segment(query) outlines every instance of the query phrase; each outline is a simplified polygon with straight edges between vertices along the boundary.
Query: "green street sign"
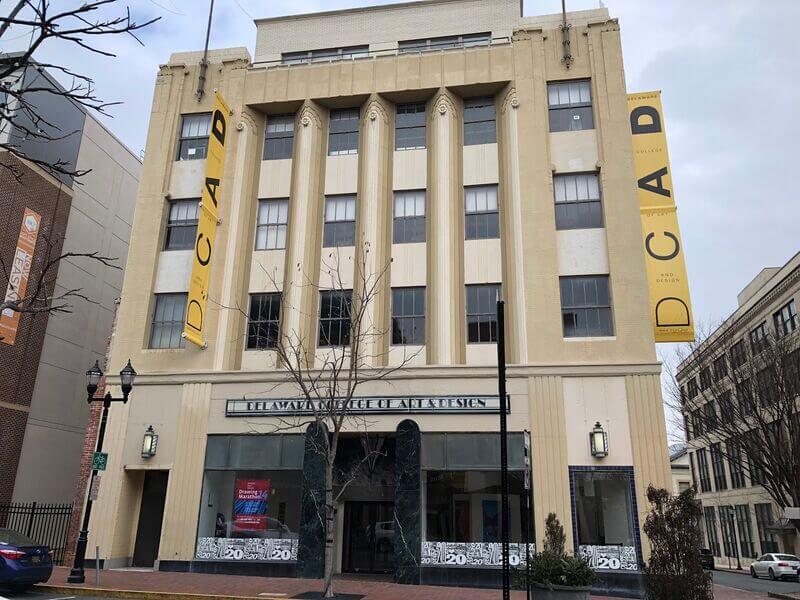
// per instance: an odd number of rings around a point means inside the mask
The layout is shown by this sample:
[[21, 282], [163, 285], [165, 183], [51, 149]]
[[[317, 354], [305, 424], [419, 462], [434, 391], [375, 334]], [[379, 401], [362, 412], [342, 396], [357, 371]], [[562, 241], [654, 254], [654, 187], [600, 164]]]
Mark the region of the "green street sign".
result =
[[92, 469], [95, 470], [102, 471], [106, 470], [108, 458], [108, 454], [101, 452], [94, 452], [93, 458]]

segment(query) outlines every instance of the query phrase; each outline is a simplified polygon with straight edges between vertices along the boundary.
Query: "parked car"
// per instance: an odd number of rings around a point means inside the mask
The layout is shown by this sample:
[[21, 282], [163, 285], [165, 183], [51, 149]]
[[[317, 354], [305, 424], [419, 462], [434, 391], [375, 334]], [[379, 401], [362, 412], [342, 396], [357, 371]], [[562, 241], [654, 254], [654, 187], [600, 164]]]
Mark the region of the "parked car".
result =
[[15, 591], [23, 591], [31, 587], [35, 584], [47, 581], [51, 576], [53, 568], [52, 557], [49, 547], [38, 544], [33, 540], [10, 529], [0, 528], [0, 587], [10, 588]]
[[797, 578], [800, 567], [800, 560], [796, 555], [772, 553], [762, 555], [751, 565], [750, 569], [751, 577], [756, 578], [763, 576], [768, 576], [771, 580], [789, 578]]
[[709, 570], [715, 570], [714, 557], [712, 552], [710, 549], [702, 548], [700, 550], [700, 561], [703, 568]]

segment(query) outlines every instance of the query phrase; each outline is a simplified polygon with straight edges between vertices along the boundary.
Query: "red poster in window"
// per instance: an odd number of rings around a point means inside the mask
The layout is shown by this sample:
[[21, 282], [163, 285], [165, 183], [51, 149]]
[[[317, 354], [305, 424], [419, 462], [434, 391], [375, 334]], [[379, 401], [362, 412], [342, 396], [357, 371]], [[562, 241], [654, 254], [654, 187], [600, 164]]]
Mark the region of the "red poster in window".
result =
[[270, 479], [236, 479], [233, 516], [233, 530], [244, 531], [265, 530], [267, 525], [267, 515], [270, 486]]

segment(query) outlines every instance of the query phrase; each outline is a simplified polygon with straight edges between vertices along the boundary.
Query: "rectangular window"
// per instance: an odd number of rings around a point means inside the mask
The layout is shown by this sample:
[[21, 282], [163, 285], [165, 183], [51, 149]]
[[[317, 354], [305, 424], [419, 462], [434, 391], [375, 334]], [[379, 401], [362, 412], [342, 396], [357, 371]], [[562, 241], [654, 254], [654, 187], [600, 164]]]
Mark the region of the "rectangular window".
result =
[[744, 468], [741, 444], [737, 441], [731, 439], [727, 442], [726, 447], [728, 454], [728, 460], [731, 478], [731, 489], [739, 489], [745, 487], [746, 483], [744, 475]]
[[256, 250], [284, 249], [286, 245], [286, 237], [288, 217], [288, 198], [282, 199], [265, 199], [259, 200], [255, 245]]
[[797, 395], [800, 391], [800, 347], [790, 352], [781, 358], [782, 368], [782, 375], [787, 392], [789, 394]]
[[574, 131], [594, 129], [590, 80], [575, 80], [571, 81], [548, 83], [548, 97], [550, 132]]
[[716, 429], [718, 425], [718, 421], [716, 408], [713, 400], [706, 403], [703, 407], [703, 417], [705, 424], [705, 429], [708, 431], [712, 431]]
[[694, 399], [698, 395], [699, 391], [696, 380], [693, 376], [687, 383], [687, 391], [689, 399]]
[[577, 542], [579, 546], [588, 545], [606, 546], [611, 545], [634, 547], [634, 519], [632, 511], [630, 476], [625, 472], [573, 472], [574, 490], [574, 499], [576, 520]]
[[150, 343], [149, 347], [159, 349], [177, 349], [185, 347], [185, 340], [181, 335], [184, 329], [187, 298], [187, 293], [169, 293], [167, 294], [156, 294], [155, 299], [153, 317], [151, 326]]
[[727, 366], [727, 361], [724, 354], [715, 359], [713, 364], [714, 378], [715, 381], [720, 381], [726, 376], [728, 371]]
[[761, 553], [773, 553], [779, 551], [778, 545], [775, 534], [767, 530], [773, 523], [772, 505], [768, 503], [754, 504]]
[[259, 349], [276, 348], [279, 334], [281, 299], [281, 294], [276, 292], [264, 294], [251, 294], [250, 299], [250, 305], [248, 325], [247, 349]]
[[268, 116], [265, 134], [265, 139], [263, 159], [266, 160], [288, 159], [292, 157], [293, 147], [295, 118], [294, 114]]
[[489, 45], [491, 42], [491, 33], [482, 33], [452, 36], [444, 36], [424, 39], [406, 40], [399, 41], [398, 48], [400, 53], [411, 53], [469, 47]]
[[752, 485], [761, 485], [765, 478], [765, 468], [766, 466], [764, 453], [761, 450], [759, 439], [759, 434], [757, 430], [753, 430], [747, 435], [751, 436], [750, 442], [747, 446], [749, 451], [748, 456], [749, 470], [750, 480]]
[[756, 388], [761, 406], [767, 406], [774, 403], [778, 400], [778, 383], [774, 367], [768, 367], [756, 373]]
[[733, 419], [735, 407], [732, 401], [732, 395], [730, 390], [726, 390], [719, 394], [718, 405], [719, 403], [719, 423], [725, 425], [729, 424]]
[[499, 223], [498, 190], [497, 185], [483, 185], [481, 186], [468, 186], [464, 188], [465, 198], [465, 239], [469, 240], [476, 239], [499, 239]]
[[740, 549], [742, 556], [746, 558], [756, 558], [755, 549], [752, 537], [752, 530], [751, 519], [749, 509], [749, 505], [735, 505], [737, 528], [739, 533]]
[[408, 288], [392, 288], [392, 344], [399, 345], [423, 345], [425, 341], [425, 287], [410, 287]]
[[337, 290], [333, 291], [320, 291], [319, 343], [317, 344], [321, 347], [338, 346], [345, 346], [350, 344], [351, 330], [352, 290]]
[[501, 286], [497, 284], [483, 284], [479, 285], [466, 285], [466, 301], [467, 323], [468, 343], [491, 343], [497, 341], [497, 301]]
[[208, 139], [210, 133], [211, 121], [211, 113], [197, 114], [183, 115], [179, 140], [178, 160], [206, 159]]
[[736, 543], [734, 533], [734, 511], [733, 506], [719, 506], [720, 521], [723, 541], [724, 556], [728, 557], [732, 557], [736, 555]]
[[494, 97], [489, 96], [485, 97], [471, 98], [464, 100], [464, 145], [488, 144], [496, 142], [496, 119]]
[[750, 336], [751, 348], [753, 355], [757, 355], [765, 349], [768, 343], [768, 333], [766, 321], [764, 321], [750, 332]]
[[395, 150], [422, 149], [426, 148], [426, 106], [424, 102], [416, 103], [398, 104], [396, 108]]
[[168, 218], [166, 229], [164, 250], [185, 250], [194, 248], [197, 227], [198, 223], [199, 199], [175, 200], [170, 202]]
[[724, 459], [721, 447], [721, 443], [713, 443], [710, 447], [712, 467], [715, 486], [717, 491], [722, 491], [727, 489], [727, 480], [724, 465]]
[[417, 243], [426, 241], [426, 227], [425, 212], [426, 194], [425, 190], [394, 191], [393, 243], [397, 244], [406, 243]]
[[365, 57], [369, 55], [369, 45], [361, 45], [349, 47], [322, 49], [306, 51], [292, 52], [286, 52], [281, 54], [281, 62], [288, 65], [297, 64], [304, 64], [316, 62], [326, 62], [342, 60], [348, 60]]
[[711, 506], [712, 507], [704, 507], [704, 517], [707, 537], [709, 548], [714, 556], [720, 557], [720, 547], [717, 532], [717, 528], [715, 507]]
[[730, 353], [730, 360], [731, 368], [734, 370], [744, 365], [747, 361], [747, 351], [744, 338], [731, 346]]
[[323, 247], [334, 247], [355, 246], [356, 199], [356, 195], [336, 195], [326, 197], [323, 239]]
[[751, 388], [751, 383], [749, 378], [743, 380], [735, 386], [740, 411], [743, 416], [746, 416], [752, 414], [754, 407], [753, 395]]
[[360, 112], [358, 108], [351, 109], [346, 109], [332, 110], [330, 113], [330, 125], [328, 151], [328, 155], [358, 154]]
[[697, 409], [692, 412], [693, 429], [696, 437], [702, 436], [704, 433], [704, 421], [700, 413], [700, 409]]
[[711, 386], [711, 376], [710, 367], [705, 367], [700, 371], [699, 376], [700, 388], [703, 392]]
[[607, 275], [599, 276], [576, 276], [560, 278], [560, 288], [562, 309], [563, 335], [568, 338], [579, 337], [613, 336], [613, 328], [609, 283], [609, 279]]
[[700, 486], [701, 492], [711, 492], [711, 482], [706, 451], [704, 448], [699, 450], [695, 453], [698, 463]]
[[584, 173], [582, 174], [562, 174], [553, 176], [555, 203], [556, 228], [560, 230], [603, 227], [603, 220], [598, 173]]
[[792, 300], [784, 305], [778, 312], [774, 313], [773, 317], [776, 333], [778, 337], [782, 337], [794, 331], [799, 327], [798, 314], [794, 300]]

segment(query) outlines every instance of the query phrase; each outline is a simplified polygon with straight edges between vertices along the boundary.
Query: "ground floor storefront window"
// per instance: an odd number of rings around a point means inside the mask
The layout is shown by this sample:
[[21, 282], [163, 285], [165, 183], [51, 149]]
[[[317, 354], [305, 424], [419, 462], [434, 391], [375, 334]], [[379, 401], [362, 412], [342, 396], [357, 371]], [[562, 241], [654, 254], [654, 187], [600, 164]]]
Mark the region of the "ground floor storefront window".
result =
[[637, 570], [639, 566], [639, 547], [635, 517], [635, 500], [632, 469], [607, 469], [570, 467], [570, 478], [573, 500], [573, 522], [576, 546], [579, 553], [585, 557], [593, 568], [609, 570]]
[[198, 529], [196, 559], [212, 560], [265, 561], [278, 562], [296, 561], [299, 533], [302, 479], [303, 437], [286, 435], [253, 435], [249, 436], [209, 436], [207, 448]]

